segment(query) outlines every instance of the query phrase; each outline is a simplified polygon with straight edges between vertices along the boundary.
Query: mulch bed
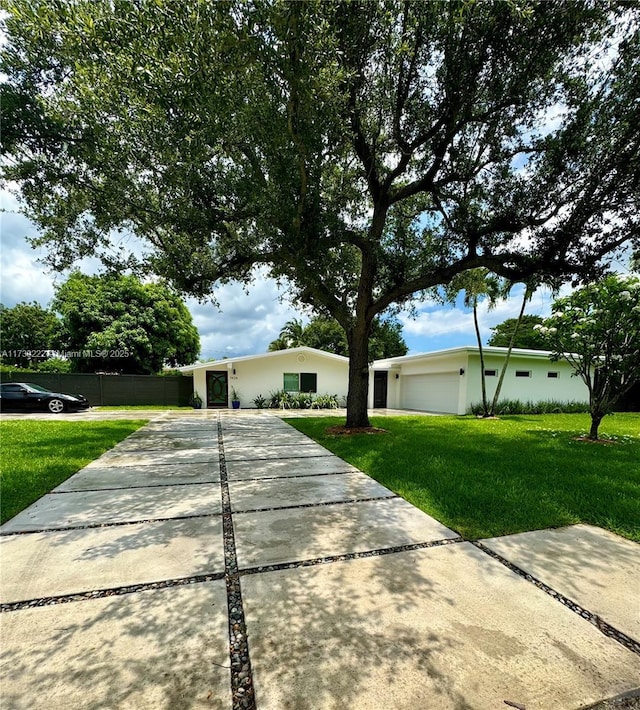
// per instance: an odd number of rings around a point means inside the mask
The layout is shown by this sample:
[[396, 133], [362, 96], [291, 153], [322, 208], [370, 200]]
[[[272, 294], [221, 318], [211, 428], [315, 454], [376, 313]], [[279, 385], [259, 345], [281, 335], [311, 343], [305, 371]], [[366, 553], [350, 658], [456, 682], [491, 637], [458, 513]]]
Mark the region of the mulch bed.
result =
[[585, 436], [581, 436], [579, 437], [574, 437], [573, 440], [588, 443], [594, 444], [609, 445], [616, 445], [620, 443], [614, 440], [608, 439], [596, 439], [598, 440], [591, 439]]
[[333, 426], [326, 429], [326, 434], [333, 436], [348, 436], [360, 434], [388, 434], [387, 430], [375, 427], [347, 427], [342, 425], [340, 426]]

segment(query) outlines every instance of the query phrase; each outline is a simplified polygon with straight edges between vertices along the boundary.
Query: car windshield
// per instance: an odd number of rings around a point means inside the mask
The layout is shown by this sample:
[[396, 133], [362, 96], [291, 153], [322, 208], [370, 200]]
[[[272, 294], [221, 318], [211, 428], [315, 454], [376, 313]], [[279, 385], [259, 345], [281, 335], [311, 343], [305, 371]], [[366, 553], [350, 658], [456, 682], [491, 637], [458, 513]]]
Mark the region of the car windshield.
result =
[[38, 392], [47, 393], [51, 391], [41, 386], [31, 383], [25, 383], [25, 387], [26, 387], [30, 390]]

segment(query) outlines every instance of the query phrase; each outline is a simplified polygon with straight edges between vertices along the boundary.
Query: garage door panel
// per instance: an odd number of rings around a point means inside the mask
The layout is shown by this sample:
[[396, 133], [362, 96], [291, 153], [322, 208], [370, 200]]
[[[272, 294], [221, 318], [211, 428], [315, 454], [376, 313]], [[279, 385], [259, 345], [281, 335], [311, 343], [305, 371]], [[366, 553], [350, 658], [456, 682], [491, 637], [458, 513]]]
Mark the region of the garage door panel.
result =
[[458, 373], [440, 373], [403, 376], [402, 391], [402, 408], [436, 412], [457, 413], [458, 405], [458, 397], [460, 382], [460, 377]]

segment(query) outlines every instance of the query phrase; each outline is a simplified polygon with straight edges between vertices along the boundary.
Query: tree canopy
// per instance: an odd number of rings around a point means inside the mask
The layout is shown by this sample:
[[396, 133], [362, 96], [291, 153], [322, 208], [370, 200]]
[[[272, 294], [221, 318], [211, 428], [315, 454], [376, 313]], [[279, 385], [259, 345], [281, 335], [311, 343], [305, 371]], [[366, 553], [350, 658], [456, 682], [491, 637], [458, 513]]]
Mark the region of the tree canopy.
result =
[[517, 331], [513, 343], [513, 347], [518, 348], [544, 350], [548, 349], [548, 344], [546, 340], [534, 326], [542, 324], [544, 319], [540, 316], [536, 315], [523, 315], [519, 323], [517, 318], [510, 318], [491, 328], [492, 333], [487, 342], [488, 346], [508, 347], [517, 325]]
[[[316, 316], [305, 326], [298, 320], [288, 321], [279, 334], [278, 338], [269, 344], [269, 351], [286, 349], [292, 347], [307, 346], [344, 356], [348, 356], [349, 350], [345, 331], [336, 320], [321, 316]], [[401, 356], [406, 354], [408, 349], [402, 335], [402, 326], [396, 319], [392, 318], [381, 319], [376, 317], [372, 325], [371, 335], [369, 339], [369, 362], [378, 359]]]
[[0, 318], [1, 340], [0, 354], [3, 362], [21, 367], [27, 367], [39, 362], [48, 357], [45, 352], [58, 348], [58, 320], [53, 313], [36, 302], [30, 303], [23, 302], [9, 308], [0, 303]]
[[547, 341], [554, 354], [554, 359], [566, 359], [573, 368], [576, 375], [584, 381], [589, 391], [592, 424], [589, 438], [598, 439], [598, 428], [603, 417], [611, 411], [616, 402], [640, 380], [640, 277], [610, 277], [579, 289], [568, 297], [557, 299], [552, 306], [552, 315], [536, 328]]
[[[597, 276], [603, 258], [638, 234], [640, 44], [638, 4], [601, 2], [404, 2], [250, 0], [246, 2], [83, 0], [68, 4], [34, 0], [12, 0], [2, 24], [7, 37], [0, 64], [8, 78], [3, 87], [3, 147], [7, 178], [18, 182], [28, 215], [42, 231], [34, 243], [48, 246], [51, 264], [64, 268], [85, 255], [99, 256], [107, 265], [137, 267], [159, 274], [187, 293], [208, 297], [216, 284], [233, 279], [249, 282], [256, 264], [290, 287], [291, 298], [337, 320], [346, 333], [350, 357], [347, 424], [366, 425], [368, 341], [375, 317], [468, 270], [482, 267], [512, 281], [581, 279]], [[125, 234], [135, 233], [137, 249], [127, 252]]]
[[190, 364], [196, 360], [200, 347], [199, 336], [186, 307], [178, 295], [162, 284], [156, 283], [143, 284], [133, 276], [87, 276], [75, 271], [57, 290], [52, 306], [61, 316], [62, 333], [61, 340], [65, 350], [73, 353], [72, 364], [75, 371], [85, 372], [108, 371], [126, 374], [154, 374], [160, 372], [166, 364], [172, 366]]

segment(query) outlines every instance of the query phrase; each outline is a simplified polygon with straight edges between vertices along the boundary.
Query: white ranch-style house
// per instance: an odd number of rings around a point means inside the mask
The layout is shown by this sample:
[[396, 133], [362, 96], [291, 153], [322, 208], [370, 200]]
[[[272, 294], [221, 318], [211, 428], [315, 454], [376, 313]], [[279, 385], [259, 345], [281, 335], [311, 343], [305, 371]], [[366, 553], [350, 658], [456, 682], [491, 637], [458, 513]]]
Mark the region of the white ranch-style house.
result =
[[[282, 391], [337, 395], [341, 402], [346, 397], [348, 386], [348, 358], [307, 347], [290, 349], [196, 364], [180, 368], [183, 373], [193, 375], [194, 392], [200, 395], [206, 408], [230, 408], [232, 388], [238, 393], [242, 408], [255, 408], [254, 399], [261, 395], [267, 399], [271, 392]], [[466, 346], [428, 353], [384, 359], [372, 362], [370, 369], [369, 407], [457, 414], [467, 414], [472, 404], [481, 401], [481, 383], [479, 350], [477, 346]], [[513, 349], [500, 397], [535, 402], [549, 400], [588, 402], [588, 391], [582, 380], [573, 376], [570, 366], [564, 361], [552, 362], [547, 351]], [[487, 395], [493, 397], [507, 349], [487, 346], [484, 350]]]

